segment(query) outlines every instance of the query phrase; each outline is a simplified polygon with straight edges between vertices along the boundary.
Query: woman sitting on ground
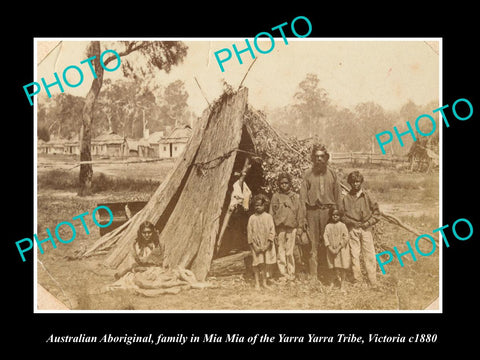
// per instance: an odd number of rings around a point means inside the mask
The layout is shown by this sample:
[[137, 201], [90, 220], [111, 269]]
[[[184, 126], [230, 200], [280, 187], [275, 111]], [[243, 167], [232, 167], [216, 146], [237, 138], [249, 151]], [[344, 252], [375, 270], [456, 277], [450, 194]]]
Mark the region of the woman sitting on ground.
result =
[[144, 221], [139, 227], [136, 239], [131, 249], [129, 258], [125, 261], [125, 265], [121, 267], [117, 273], [115, 273], [115, 278], [118, 279], [130, 271], [140, 270], [145, 267], [152, 266], [162, 266], [164, 250], [159, 241], [159, 236], [157, 231], [152, 223], [148, 221]]

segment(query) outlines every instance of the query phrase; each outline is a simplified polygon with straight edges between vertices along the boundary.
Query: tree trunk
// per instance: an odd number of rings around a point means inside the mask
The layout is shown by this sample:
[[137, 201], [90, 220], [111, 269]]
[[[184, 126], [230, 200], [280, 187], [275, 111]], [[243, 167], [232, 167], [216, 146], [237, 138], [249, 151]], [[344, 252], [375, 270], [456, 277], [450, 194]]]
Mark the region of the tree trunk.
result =
[[132, 115], [132, 119], [130, 133], [131, 131], [130, 137], [134, 139], [136, 137], [135, 134], [135, 119], [136, 111], [133, 111]]
[[113, 115], [110, 116], [106, 115], [107, 116], [108, 128], [108, 133], [112, 133], [113, 131], [113, 125], [112, 121]]
[[[97, 78], [93, 80], [91, 87], [86, 97], [82, 115], [82, 126], [80, 132], [80, 162], [92, 161], [91, 152], [91, 143], [92, 129], [94, 106], [103, 83], [103, 78], [104, 70], [100, 64], [100, 41], [93, 41], [89, 46], [87, 53], [87, 57], [97, 56], [93, 61], [92, 60]], [[78, 196], [86, 196], [91, 194], [91, 190], [93, 173], [92, 163], [80, 164], [79, 183], [79, 187]]]

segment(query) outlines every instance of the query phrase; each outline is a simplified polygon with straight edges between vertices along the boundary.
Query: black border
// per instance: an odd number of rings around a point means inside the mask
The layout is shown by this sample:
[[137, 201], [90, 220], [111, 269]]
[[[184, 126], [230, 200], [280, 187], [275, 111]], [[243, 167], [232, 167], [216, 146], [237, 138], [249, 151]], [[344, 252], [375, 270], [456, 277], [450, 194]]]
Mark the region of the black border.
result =
[[[7, 264], [4, 268], [8, 291], [3, 292], [8, 304], [6, 310], [12, 313], [5, 344], [13, 349], [32, 346], [36, 354], [79, 353], [100, 349], [123, 354], [147, 349], [161, 355], [165, 349], [183, 352], [187, 349], [214, 354], [228, 345], [222, 344], [175, 345], [149, 348], [141, 345], [95, 344], [46, 344], [45, 340], [51, 333], [60, 334], [114, 335], [160, 333], [168, 334], [239, 333], [247, 337], [256, 333], [300, 335], [310, 332], [331, 336], [343, 332], [366, 336], [370, 333], [411, 335], [417, 333], [437, 333], [439, 338], [435, 344], [345, 344], [341, 345], [311, 344], [265, 344], [253, 346], [246, 344], [230, 344], [228, 350], [255, 352], [261, 349], [275, 351], [293, 347], [300, 351], [318, 350], [318, 355], [333, 349], [361, 351], [366, 349], [372, 354], [390, 354], [394, 347], [417, 352], [425, 349], [430, 353], [457, 345], [464, 351], [474, 345], [475, 333], [466, 326], [475, 313], [476, 259], [478, 252], [478, 214], [474, 211], [475, 197], [475, 138], [479, 104], [474, 85], [479, 76], [476, 49], [474, 9], [460, 3], [446, 10], [433, 8], [422, 11], [417, 5], [384, 3], [383, 8], [369, 8], [361, 3], [351, 8], [346, 3], [333, 11], [318, 4], [297, 10], [277, 4], [265, 13], [245, 4], [224, 3], [217, 7], [205, 4], [183, 5], [183, 9], [169, 9], [160, 5], [132, 5], [130, 10], [124, 5], [112, 5], [99, 11], [97, 5], [57, 15], [49, 9], [29, 9], [16, 15], [22, 29], [13, 36], [11, 27], [5, 25], [5, 52], [2, 58], [2, 67], [7, 76], [5, 96], [6, 149], [16, 149], [15, 156], [3, 155], [8, 171], [4, 173], [8, 215], [4, 227], [4, 236]], [[459, 98], [468, 98], [474, 106], [474, 117], [464, 122], [453, 120], [449, 129], [443, 128], [443, 224], [451, 224], [458, 218], [468, 218], [476, 230], [473, 237], [466, 242], [451, 241], [451, 247], [443, 250], [443, 296], [444, 314], [223, 314], [33, 314], [33, 257], [28, 258], [26, 263], [20, 263], [14, 241], [32, 235], [33, 223], [33, 108], [26, 102], [22, 86], [33, 80], [33, 37], [134, 37], [141, 36], [164, 37], [250, 37], [300, 15], [308, 17], [313, 25], [312, 37], [443, 37], [443, 104], [451, 104]]]

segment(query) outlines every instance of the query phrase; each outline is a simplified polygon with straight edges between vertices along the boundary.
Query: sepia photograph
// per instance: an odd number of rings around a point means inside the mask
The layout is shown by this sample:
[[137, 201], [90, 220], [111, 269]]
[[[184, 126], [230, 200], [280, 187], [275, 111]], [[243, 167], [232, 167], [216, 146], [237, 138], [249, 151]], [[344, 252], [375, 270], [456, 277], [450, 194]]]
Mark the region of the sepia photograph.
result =
[[[35, 312], [415, 312], [442, 312], [442, 241], [438, 231], [442, 224], [441, 154], [442, 150], [442, 38], [346, 38], [278, 37], [273, 38], [35, 38], [34, 82], [24, 85], [25, 105], [34, 107], [35, 236], [15, 243], [21, 260], [33, 253], [34, 266]], [[468, 106], [458, 103], [458, 116], [466, 116]]]

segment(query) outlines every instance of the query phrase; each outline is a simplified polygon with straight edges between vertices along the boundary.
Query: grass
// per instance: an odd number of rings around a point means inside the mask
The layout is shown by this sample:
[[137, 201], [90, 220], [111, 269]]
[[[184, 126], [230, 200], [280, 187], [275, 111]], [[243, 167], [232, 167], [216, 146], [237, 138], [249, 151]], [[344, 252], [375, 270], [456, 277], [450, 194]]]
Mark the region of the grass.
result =
[[[399, 191], [403, 197], [404, 191], [409, 191], [418, 192], [414, 195], [430, 201], [438, 200], [438, 192], [439, 180], [437, 176], [431, 174], [411, 173], [398, 173], [391, 170], [379, 169], [378, 168], [361, 170], [365, 178], [364, 187], [380, 197], [384, 195], [389, 196]], [[94, 172], [92, 180], [92, 189], [93, 193], [130, 191], [153, 193], [164, 178], [172, 165], [168, 165], [155, 174], [158, 179], [144, 178], [140, 178], [136, 175], [143, 173], [138, 163], [133, 169], [131, 164], [126, 176], [117, 174], [125, 173], [125, 171], [121, 172], [117, 169], [115, 171], [116, 175], [107, 175], [102, 172]], [[72, 172], [64, 170], [55, 169], [43, 171], [39, 173], [37, 178], [38, 188], [44, 190], [54, 190], [77, 191], [79, 186], [78, 172]], [[349, 172], [355, 170], [351, 168], [340, 168], [339, 178], [343, 184], [348, 185], [346, 178]], [[135, 174], [135, 177], [129, 176], [128, 174]]]
[[421, 179], [416, 178], [411, 176], [401, 176], [397, 174], [393, 173], [387, 174], [380, 174], [374, 177], [367, 178], [365, 182], [365, 186], [378, 192], [383, 193], [388, 192], [394, 189], [409, 190], [414, 190], [420, 188]]
[[[395, 257], [391, 263], [384, 265], [385, 274], [379, 273], [385, 287], [395, 292], [399, 302], [398, 305], [401, 309], [421, 309], [423, 304], [431, 302], [439, 295], [439, 251], [438, 246], [432, 255], [428, 256], [421, 256], [415, 249], [416, 258], [415, 262], [410, 254], [402, 257], [404, 265], [403, 268]], [[400, 230], [393, 225], [382, 221], [376, 230], [376, 239], [379, 245], [377, 248], [377, 253], [386, 249], [391, 250], [395, 245], [400, 253], [407, 251], [406, 240], [414, 249], [417, 236], [404, 230]], [[432, 235], [432, 230], [438, 227], [438, 215], [430, 215], [419, 217], [409, 216], [402, 218], [403, 221], [423, 233]], [[419, 246], [423, 253], [428, 253], [432, 249], [432, 245], [428, 242], [420, 241]]]
[[[101, 172], [94, 172], [92, 179], [92, 193], [111, 192], [133, 191], [140, 192], [154, 192], [161, 182], [149, 179], [133, 179], [130, 177], [124, 176], [120, 177], [116, 176], [108, 176]], [[38, 188], [44, 190], [54, 190], [77, 191], [79, 187], [79, 183], [78, 174], [62, 170], [50, 170], [38, 174], [37, 181]]]
[[[403, 212], [416, 211], [418, 207], [427, 212], [436, 212], [438, 215], [439, 189], [439, 178], [438, 173], [432, 173], [428, 174], [420, 173], [414, 173], [406, 171], [399, 171], [395, 169], [366, 168], [360, 170], [364, 177], [364, 182], [363, 187], [371, 192], [380, 204], [386, 204], [390, 207], [397, 207], [407, 203], [410, 209], [404, 207]], [[345, 167], [347, 168], [338, 168], [339, 172], [339, 179], [344, 185], [348, 186], [347, 177], [350, 172], [358, 169]]]

